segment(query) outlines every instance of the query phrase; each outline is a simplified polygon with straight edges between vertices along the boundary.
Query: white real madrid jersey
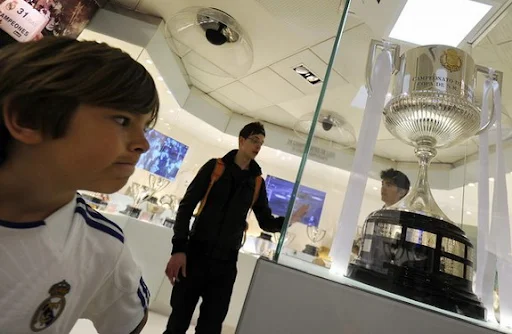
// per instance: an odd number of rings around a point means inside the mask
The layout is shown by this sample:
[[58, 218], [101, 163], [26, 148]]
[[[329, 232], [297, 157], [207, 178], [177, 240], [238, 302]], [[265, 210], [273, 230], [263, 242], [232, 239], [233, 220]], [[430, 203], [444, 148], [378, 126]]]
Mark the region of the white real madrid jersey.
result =
[[149, 299], [149, 292], [142, 278], [141, 273], [124, 242], [123, 231], [118, 226], [87, 206], [82, 198], [78, 197], [43, 221], [30, 223], [12, 223], [0, 220], [0, 310], [0, 333], [18, 334], [39, 333], [45, 334], [56, 333], [69, 333], [79, 318], [91, 319], [99, 333], [126, 334], [134, 330], [143, 318]]

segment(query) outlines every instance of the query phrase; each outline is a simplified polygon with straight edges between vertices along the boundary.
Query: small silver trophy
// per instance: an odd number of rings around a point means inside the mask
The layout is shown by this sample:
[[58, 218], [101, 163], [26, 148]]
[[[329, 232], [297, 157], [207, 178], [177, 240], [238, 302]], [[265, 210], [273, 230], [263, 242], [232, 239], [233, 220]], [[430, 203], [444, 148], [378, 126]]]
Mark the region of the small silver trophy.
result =
[[308, 225], [306, 231], [309, 239], [311, 240], [312, 244], [308, 244], [303, 251], [303, 253], [308, 254], [314, 256], [318, 256], [318, 250], [317, 243], [318, 243], [322, 240], [323, 240], [326, 234], [326, 230], [318, 228], [317, 226], [313, 225]]

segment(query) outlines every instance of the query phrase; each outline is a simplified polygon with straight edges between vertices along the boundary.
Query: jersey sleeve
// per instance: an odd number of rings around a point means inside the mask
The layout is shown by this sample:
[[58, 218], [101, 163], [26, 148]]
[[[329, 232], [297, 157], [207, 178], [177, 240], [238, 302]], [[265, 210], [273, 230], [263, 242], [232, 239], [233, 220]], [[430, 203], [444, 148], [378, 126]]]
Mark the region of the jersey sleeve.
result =
[[85, 312], [84, 316], [92, 321], [99, 334], [129, 334], [138, 326], [143, 319], [147, 310], [150, 298], [150, 293], [141, 275], [141, 271], [135, 262], [127, 246], [123, 245], [120, 257], [113, 273], [107, 280], [105, 284], [100, 288]]

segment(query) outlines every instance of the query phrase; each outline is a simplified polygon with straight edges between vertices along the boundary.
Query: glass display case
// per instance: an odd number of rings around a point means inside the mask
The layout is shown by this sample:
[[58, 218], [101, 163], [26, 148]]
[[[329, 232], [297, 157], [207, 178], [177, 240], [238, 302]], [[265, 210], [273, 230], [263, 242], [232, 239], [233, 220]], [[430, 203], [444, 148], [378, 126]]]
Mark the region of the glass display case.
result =
[[[326, 73], [314, 73], [321, 81], [322, 87], [317, 100], [301, 107], [315, 111], [297, 124], [297, 141], [304, 149], [286, 213], [287, 223], [273, 254], [276, 262], [321, 277], [375, 288], [424, 306], [450, 312], [485, 323], [501, 322], [500, 330], [509, 331], [508, 311], [498, 313], [499, 283], [495, 284], [496, 273], [500, 271], [507, 276], [510, 271], [510, 234], [507, 200], [507, 185], [511, 180], [505, 157], [510, 153], [508, 115], [501, 97], [508, 74], [494, 62], [487, 64], [482, 52], [493, 29], [476, 33], [477, 28], [495, 8], [478, 2], [480, 15], [465, 33], [450, 40], [433, 31], [420, 43], [404, 32], [404, 26], [414, 31], [416, 24], [406, 17], [409, 11], [418, 10], [414, 1], [399, 5], [376, 3], [361, 5], [347, 0], [337, 36], [311, 50], [328, 63]], [[316, 189], [326, 194], [321, 217], [317, 223], [294, 222], [289, 219], [305, 202], [300, 188], [308, 186], [310, 175], [332, 173], [331, 181]], [[392, 10], [401, 15], [388, 22], [370, 22], [368, 14]], [[294, 237], [293, 244], [284, 242], [291, 233]], [[507, 291], [501, 297], [509, 300]], [[332, 168], [324, 163], [330, 159]], [[355, 128], [355, 140], [350, 140]]]

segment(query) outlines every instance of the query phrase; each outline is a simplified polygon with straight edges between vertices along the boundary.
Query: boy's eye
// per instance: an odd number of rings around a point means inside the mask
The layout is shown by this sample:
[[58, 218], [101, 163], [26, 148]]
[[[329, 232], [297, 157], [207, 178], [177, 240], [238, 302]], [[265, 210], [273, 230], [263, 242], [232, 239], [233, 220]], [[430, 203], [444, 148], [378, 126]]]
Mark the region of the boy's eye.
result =
[[114, 120], [118, 123], [123, 126], [127, 126], [129, 124], [130, 120], [129, 118], [121, 116], [118, 116], [114, 117]]

